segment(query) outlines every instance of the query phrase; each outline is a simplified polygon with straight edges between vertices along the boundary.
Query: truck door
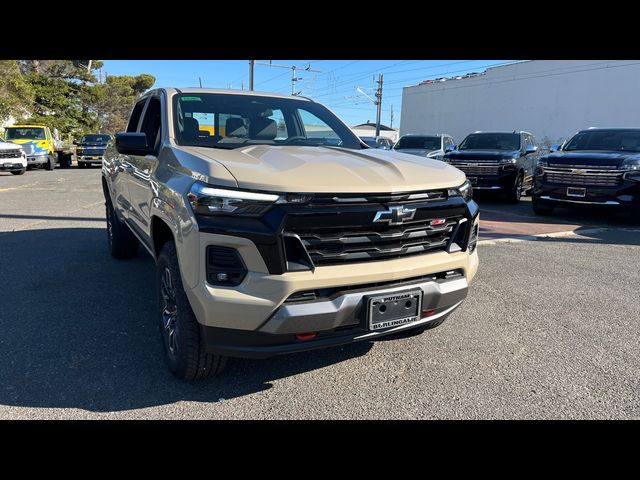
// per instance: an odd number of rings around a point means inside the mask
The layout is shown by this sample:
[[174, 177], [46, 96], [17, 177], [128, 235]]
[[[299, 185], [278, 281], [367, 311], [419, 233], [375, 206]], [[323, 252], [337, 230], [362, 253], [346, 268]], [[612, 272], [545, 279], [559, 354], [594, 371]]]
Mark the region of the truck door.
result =
[[129, 220], [130, 225], [144, 238], [148, 238], [150, 234], [150, 214], [151, 202], [154, 196], [151, 186], [150, 175], [157, 165], [159, 149], [161, 144], [161, 101], [159, 96], [150, 96], [139, 127], [139, 132], [147, 134], [147, 145], [153, 149], [153, 154], [144, 156], [138, 155], [129, 155], [130, 167], [127, 172], [128, 176], [129, 197], [131, 205]]
[[[111, 185], [116, 210], [121, 218], [128, 220], [131, 207], [131, 203], [129, 200], [129, 171], [133, 168], [130, 160], [132, 156], [119, 154], [114, 156], [112, 165], [105, 165], [110, 171], [115, 172], [110, 175]], [[142, 115], [147, 102], [149, 98], [145, 98], [136, 103], [129, 118], [126, 132], [137, 132], [139, 127]]]

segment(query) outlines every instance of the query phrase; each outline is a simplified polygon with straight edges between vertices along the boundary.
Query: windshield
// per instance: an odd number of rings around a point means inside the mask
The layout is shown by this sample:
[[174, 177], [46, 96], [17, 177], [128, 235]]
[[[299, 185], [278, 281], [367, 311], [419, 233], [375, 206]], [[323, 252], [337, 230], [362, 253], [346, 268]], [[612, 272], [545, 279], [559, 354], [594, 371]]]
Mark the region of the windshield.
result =
[[414, 149], [435, 150], [439, 150], [441, 147], [441, 141], [440, 137], [436, 136], [415, 136], [405, 136], [401, 137], [397, 144], [395, 145], [394, 149]]
[[339, 146], [352, 149], [359, 149], [363, 148], [357, 136], [333, 114], [325, 107], [317, 103], [301, 99], [268, 97], [253, 95], [199, 93], [195, 94], [179, 94], [174, 96], [174, 122], [178, 144], [183, 145], [230, 149], [251, 145], [290, 145], [310, 147], [323, 146]]
[[458, 148], [460, 150], [499, 150], [512, 151], [520, 149], [520, 134], [514, 133], [477, 133], [468, 135], [462, 142]]
[[6, 133], [5, 135], [6, 139], [11, 140], [29, 139], [30, 140], [42, 140], [46, 139], [44, 128], [31, 127], [27, 127], [21, 128], [12, 127], [6, 129]]
[[107, 143], [110, 141], [111, 137], [108, 135], [90, 134], [89, 134], [82, 136], [81, 143]]
[[378, 146], [377, 142], [375, 137], [368, 137], [364, 136], [366, 137], [360, 137], [363, 142], [369, 146], [373, 148], [377, 148]]
[[579, 132], [567, 143], [563, 149], [564, 151], [587, 150], [624, 151], [635, 152], [640, 152], [640, 130], [596, 130], [592, 131]]

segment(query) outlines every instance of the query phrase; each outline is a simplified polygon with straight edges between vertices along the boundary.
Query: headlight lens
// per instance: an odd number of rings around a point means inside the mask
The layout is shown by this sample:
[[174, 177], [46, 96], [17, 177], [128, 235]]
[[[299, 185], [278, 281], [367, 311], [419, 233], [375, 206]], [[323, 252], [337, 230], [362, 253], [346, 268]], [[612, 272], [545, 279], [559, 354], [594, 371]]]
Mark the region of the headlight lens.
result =
[[466, 201], [472, 200], [473, 194], [473, 190], [472, 185], [467, 179], [461, 186], [455, 189], [448, 189], [448, 196], [461, 196]]
[[292, 204], [306, 203], [312, 199], [311, 195], [297, 194], [275, 194], [223, 189], [207, 185], [201, 182], [194, 182], [187, 196], [195, 214], [206, 215], [228, 215], [252, 217], [258, 217], [264, 214], [275, 204], [287, 203]]
[[439, 151], [435, 151], [427, 154], [427, 158], [437, 158], [440, 154], [440, 152]]
[[32, 153], [34, 154], [32, 155], [36, 156], [44, 156], [48, 155], [48, 152], [46, 151], [40, 151]]
[[626, 170], [640, 170], [640, 159], [626, 159], [621, 166], [621, 169]]
[[500, 163], [505, 164], [515, 164], [517, 163], [517, 159], [515, 158], [504, 158], [500, 160]]

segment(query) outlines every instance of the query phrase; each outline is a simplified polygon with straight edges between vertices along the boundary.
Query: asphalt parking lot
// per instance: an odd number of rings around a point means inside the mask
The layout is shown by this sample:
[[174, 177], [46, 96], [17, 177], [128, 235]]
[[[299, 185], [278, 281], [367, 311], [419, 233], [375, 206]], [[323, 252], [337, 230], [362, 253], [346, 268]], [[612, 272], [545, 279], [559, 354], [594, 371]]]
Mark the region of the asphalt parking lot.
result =
[[517, 206], [504, 205], [493, 198], [478, 198], [482, 213], [484, 239], [530, 239], [532, 235], [561, 234], [532, 240], [487, 242], [479, 247], [481, 265], [466, 302], [441, 327], [423, 334], [279, 357], [268, 360], [233, 360], [222, 377], [191, 384], [180, 383], [165, 369], [154, 311], [154, 261], [146, 254], [127, 262], [112, 260], [107, 251], [100, 169], [30, 171], [22, 176], [0, 175], [0, 419], [81, 418], [254, 419], [314, 418], [393, 419], [589, 419], [640, 419], [640, 337], [638, 289], [640, 282], [640, 230], [624, 218], [611, 219], [602, 213], [561, 211], [549, 220], [532, 217], [527, 199]]

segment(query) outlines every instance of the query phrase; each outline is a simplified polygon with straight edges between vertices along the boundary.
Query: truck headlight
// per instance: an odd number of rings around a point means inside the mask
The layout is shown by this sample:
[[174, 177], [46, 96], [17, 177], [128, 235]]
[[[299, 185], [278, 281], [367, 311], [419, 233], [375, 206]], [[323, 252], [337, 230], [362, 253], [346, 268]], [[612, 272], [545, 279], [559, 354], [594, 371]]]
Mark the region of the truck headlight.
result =
[[225, 189], [209, 186], [201, 182], [194, 182], [187, 196], [195, 214], [206, 215], [232, 215], [252, 217], [259, 217], [268, 211], [274, 205], [283, 203], [296, 204], [306, 203], [311, 200], [312, 195], [296, 194], [277, 194]]
[[440, 156], [440, 152], [438, 151], [433, 151], [435, 152], [431, 152], [426, 155], [427, 158], [436, 158], [436, 159]]
[[472, 200], [473, 194], [473, 190], [472, 185], [467, 179], [460, 187], [453, 189], [448, 189], [448, 194], [450, 197], [455, 196], [460, 196], [466, 201]]
[[632, 158], [634, 159], [626, 159], [622, 164], [620, 168], [623, 170], [640, 170], [640, 159], [636, 158]]
[[45, 151], [38, 151], [33, 153], [33, 156], [44, 156], [48, 155], [49, 152]]
[[512, 165], [517, 163], [517, 159], [515, 158], [502, 158], [500, 161], [501, 164], [506, 165]]

